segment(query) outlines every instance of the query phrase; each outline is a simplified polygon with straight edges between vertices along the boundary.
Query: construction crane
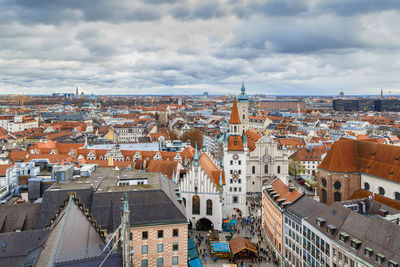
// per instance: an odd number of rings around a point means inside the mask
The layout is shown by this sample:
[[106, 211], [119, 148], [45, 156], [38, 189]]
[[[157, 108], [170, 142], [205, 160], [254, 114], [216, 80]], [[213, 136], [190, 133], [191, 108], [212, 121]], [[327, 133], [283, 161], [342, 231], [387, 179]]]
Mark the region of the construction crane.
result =
[[17, 95], [8, 95], [8, 102], [11, 103], [19, 104], [20, 106], [20, 110], [22, 114], [24, 111], [24, 104], [25, 100], [31, 100], [32, 98], [31, 96]]

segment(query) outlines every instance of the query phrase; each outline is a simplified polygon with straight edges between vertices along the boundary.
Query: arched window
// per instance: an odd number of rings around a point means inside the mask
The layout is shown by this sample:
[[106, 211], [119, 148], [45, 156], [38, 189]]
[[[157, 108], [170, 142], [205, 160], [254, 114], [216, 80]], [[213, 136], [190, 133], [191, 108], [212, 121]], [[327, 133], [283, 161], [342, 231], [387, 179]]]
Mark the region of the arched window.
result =
[[234, 134], [237, 133], [237, 126], [234, 126]]
[[252, 174], [255, 174], [255, 166], [252, 166]]
[[394, 194], [395, 196], [395, 200], [400, 201], [400, 193], [399, 192], [395, 192]]
[[213, 211], [212, 213], [213, 206], [211, 205], [213, 205], [212, 200], [208, 199], [206, 203], [206, 215], [212, 215]]
[[341, 193], [339, 192], [335, 192], [334, 195], [334, 201], [341, 201]]
[[197, 215], [201, 214], [200, 213], [200, 197], [198, 195], [194, 195], [192, 199], [192, 214]]
[[368, 191], [370, 190], [370, 186], [369, 183], [365, 182], [364, 185], [364, 189]]
[[280, 174], [281, 170], [280, 166], [278, 166], [277, 169], [277, 173]]
[[327, 204], [327, 191], [324, 189], [322, 189], [322, 202], [326, 204]]
[[378, 190], [379, 190], [379, 194], [383, 196], [385, 195], [385, 189], [383, 187], [379, 187]]
[[268, 165], [265, 165], [264, 168], [264, 173], [266, 173], [267, 175], [268, 171]]
[[334, 184], [334, 189], [339, 190], [341, 189], [341, 183], [338, 181], [337, 180]]
[[184, 197], [183, 200], [184, 207], [186, 207], [186, 199]]
[[322, 186], [325, 187], [327, 186], [327, 182], [325, 178], [323, 178], [321, 182], [322, 182]]
[[245, 114], [243, 114], [243, 119], [245, 119]]

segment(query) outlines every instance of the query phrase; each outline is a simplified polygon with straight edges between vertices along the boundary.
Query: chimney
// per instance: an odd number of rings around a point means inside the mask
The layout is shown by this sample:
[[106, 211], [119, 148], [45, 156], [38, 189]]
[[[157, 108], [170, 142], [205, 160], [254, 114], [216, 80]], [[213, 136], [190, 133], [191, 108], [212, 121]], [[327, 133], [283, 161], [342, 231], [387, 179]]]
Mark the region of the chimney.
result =
[[292, 192], [294, 189], [294, 187], [292, 183], [290, 183], [289, 186], [289, 192]]
[[378, 211], [378, 215], [383, 216], [381, 217], [386, 217], [388, 215], [388, 211], [384, 209], [379, 209]]

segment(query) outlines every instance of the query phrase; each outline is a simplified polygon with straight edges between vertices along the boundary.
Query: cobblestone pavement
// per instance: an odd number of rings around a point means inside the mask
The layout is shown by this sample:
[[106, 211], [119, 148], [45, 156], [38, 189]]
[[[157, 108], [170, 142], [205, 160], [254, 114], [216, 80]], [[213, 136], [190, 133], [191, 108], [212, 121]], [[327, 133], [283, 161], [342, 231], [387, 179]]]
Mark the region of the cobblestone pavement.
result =
[[[206, 242], [208, 232], [204, 231], [191, 231], [191, 237], [195, 237], [200, 234], [204, 238], [199, 247], [198, 248], [199, 253], [203, 266], [217, 266], [221, 267], [225, 264], [229, 263], [228, 259], [219, 259], [215, 262], [213, 262], [212, 256], [207, 243]], [[241, 236], [249, 238], [251, 234], [251, 230], [249, 225], [243, 227], [240, 222], [240, 220], [237, 221], [236, 229], [239, 230], [239, 233], [234, 233], [232, 237]], [[245, 260], [244, 262], [246, 267], [252, 266], [253, 267], [277, 267], [278, 265], [268, 262], [264, 260], [260, 263], [256, 262], [252, 262], [252, 260]], [[254, 216], [255, 220], [261, 219], [261, 207], [255, 207], [253, 210], [249, 209], [250, 204], [253, 199], [248, 199], [248, 216]], [[254, 244], [258, 244], [260, 240], [257, 231], [250, 239]], [[221, 241], [225, 241], [227, 236], [230, 238], [231, 234], [227, 232], [223, 232], [219, 234]], [[263, 237], [262, 248], [268, 248], [263, 235]], [[201, 255], [203, 255], [204, 251], [206, 251], [206, 262]], [[266, 258], [268, 254], [259, 253]], [[240, 266], [241, 261], [235, 262]]]

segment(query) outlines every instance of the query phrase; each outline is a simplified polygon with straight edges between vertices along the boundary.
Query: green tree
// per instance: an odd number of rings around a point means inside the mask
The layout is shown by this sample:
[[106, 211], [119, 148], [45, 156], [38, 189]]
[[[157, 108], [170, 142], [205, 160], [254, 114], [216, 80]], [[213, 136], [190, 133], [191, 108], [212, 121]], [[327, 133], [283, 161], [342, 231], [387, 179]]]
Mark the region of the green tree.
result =
[[199, 150], [202, 146], [203, 142], [203, 135], [200, 129], [196, 128], [183, 133], [181, 137], [181, 141], [185, 142], [188, 140], [190, 140], [191, 146], [195, 148], [196, 142]]
[[305, 167], [301, 162], [297, 160], [291, 159], [289, 163], [289, 174], [295, 177], [296, 178], [299, 176], [297, 175], [303, 174], [305, 171]]

